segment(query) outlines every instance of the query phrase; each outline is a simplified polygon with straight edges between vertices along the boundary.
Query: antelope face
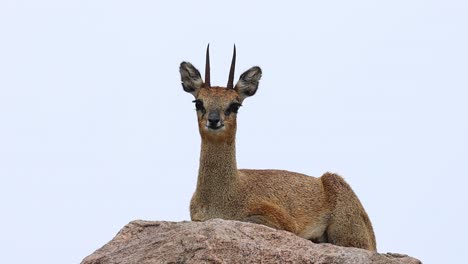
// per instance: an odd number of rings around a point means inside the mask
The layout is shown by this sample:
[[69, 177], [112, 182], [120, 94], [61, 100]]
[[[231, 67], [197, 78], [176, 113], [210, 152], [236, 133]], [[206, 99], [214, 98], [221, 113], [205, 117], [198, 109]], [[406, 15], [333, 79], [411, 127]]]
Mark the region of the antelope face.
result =
[[199, 129], [202, 136], [210, 139], [221, 140], [228, 138], [233, 139], [235, 135], [236, 127], [236, 120], [237, 112], [244, 99], [255, 94], [257, 90], [259, 81], [262, 73], [260, 67], [252, 67], [241, 75], [239, 80], [235, 86], [233, 86], [233, 80], [236, 54], [235, 47], [227, 87], [211, 87], [210, 82], [209, 55], [209, 46], [207, 49], [205, 77], [204, 83], [199, 72], [193, 65], [187, 62], [182, 62], [180, 66], [180, 71], [183, 89], [187, 92], [192, 94], [195, 98], [194, 102], [197, 113]]
[[237, 111], [241, 105], [237, 92], [232, 89], [230, 89], [219, 87], [212, 87], [200, 90], [197, 97], [194, 101], [200, 129], [209, 131], [214, 133], [235, 128]]

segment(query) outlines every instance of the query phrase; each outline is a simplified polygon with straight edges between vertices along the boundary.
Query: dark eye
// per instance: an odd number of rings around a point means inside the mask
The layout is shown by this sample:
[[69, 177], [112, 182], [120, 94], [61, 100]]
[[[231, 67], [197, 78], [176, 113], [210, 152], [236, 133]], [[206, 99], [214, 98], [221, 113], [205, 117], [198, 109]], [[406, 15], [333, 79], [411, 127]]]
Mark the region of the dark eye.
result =
[[231, 113], [237, 113], [239, 108], [240, 108], [241, 104], [239, 103], [233, 103], [226, 109], [225, 114], [225, 115], [229, 115]]
[[205, 109], [203, 105], [203, 102], [200, 100], [194, 100], [193, 103], [194, 101], [195, 105], [197, 111], [202, 111], [200, 112], [205, 113]]

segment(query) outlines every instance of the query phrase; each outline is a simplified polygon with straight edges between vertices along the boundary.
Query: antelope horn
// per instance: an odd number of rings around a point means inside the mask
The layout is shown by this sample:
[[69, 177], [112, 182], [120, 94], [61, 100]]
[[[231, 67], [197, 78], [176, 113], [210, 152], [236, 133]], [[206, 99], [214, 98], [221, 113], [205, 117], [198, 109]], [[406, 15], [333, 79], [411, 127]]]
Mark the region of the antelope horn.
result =
[[227, 86], [228, 89], [232, 89], [234, 88], [233, 83], [235, 69], [236, 55], [236, 46], [234, 45], [233, 55], [230, 69], [228, 81]]
[[205, 74], [205, 81], [204, 86], [207, 87], [211, 87], [210, 80], [210, 67], [209, 50], [209, 44], [208, 44], [206, 52], [206, 57]]

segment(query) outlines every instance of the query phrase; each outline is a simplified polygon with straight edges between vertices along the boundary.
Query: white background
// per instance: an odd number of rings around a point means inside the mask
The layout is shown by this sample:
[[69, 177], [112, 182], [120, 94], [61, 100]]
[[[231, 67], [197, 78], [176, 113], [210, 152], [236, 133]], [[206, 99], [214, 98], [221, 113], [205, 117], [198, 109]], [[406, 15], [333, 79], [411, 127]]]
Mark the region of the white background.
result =
[[263, 74], [258, 93], [245, 101], [238, 117], [238, 168], [278, 168], [319, 176], [326, 171], [338, 172], [347, 180], [359, 196], [373, 222], [379, 251], [405, 253], [419, 258], [425, 263], [459, 263], [467, 245], [468, 109], [468, 1], [288, 1], [278, 5], [272, 1], [170, 1], [1, 1], [0, 5], [0, 191], [1, 257], [3, 263], [77, 263], [107, 242], [129, 221], [137, 219], [178, 221], [189, 220], [188, 205], [196, 183], [200, 143], [192, 96], [182, 91], [178, 69], [181, 60], [191, 61], [203, 74], [206, 44], [211, 43], [212, 85], [226, 85], [233, 44], [237, 45], [238, 56], [236, 77], [253, 65], [262, 66]]

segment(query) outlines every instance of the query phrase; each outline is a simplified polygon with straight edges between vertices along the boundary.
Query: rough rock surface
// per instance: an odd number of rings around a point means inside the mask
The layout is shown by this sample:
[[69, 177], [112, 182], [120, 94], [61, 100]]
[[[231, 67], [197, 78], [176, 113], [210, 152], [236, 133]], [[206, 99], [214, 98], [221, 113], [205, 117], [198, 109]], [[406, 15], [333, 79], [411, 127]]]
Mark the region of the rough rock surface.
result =
[[276, 230], [265, 226], [243, 222], [215, 219], [204, 222], [185, 222], [133, 221], [127, 225], [108, 243], [83, 260], [81, 264], [97, 264], [118, 263], [122, 264], [139, 263], [267, 263], [312, 263], [316, 264], [327, 263], [352, 263], [361, 264], [372, 263], [379, 264], [390, 263], [394, 264], [401, 263], [416, 264], [421, 262], [414, 258], [405, 255], [395, 254], [380, 254], [362, 249], [341, 247], [328, 244], [316, 244], [296, 236], [290, 232]]

